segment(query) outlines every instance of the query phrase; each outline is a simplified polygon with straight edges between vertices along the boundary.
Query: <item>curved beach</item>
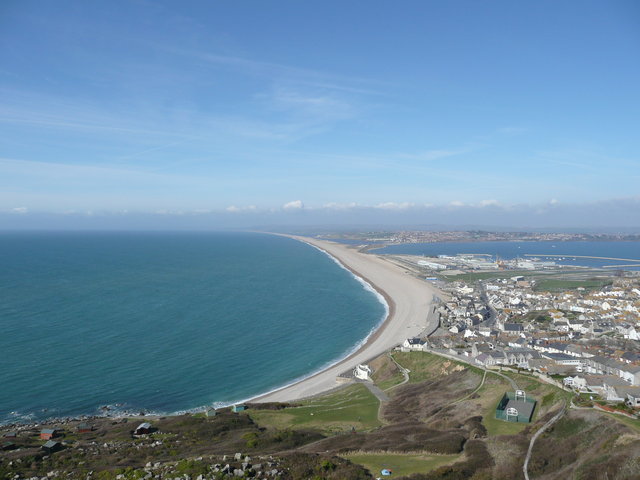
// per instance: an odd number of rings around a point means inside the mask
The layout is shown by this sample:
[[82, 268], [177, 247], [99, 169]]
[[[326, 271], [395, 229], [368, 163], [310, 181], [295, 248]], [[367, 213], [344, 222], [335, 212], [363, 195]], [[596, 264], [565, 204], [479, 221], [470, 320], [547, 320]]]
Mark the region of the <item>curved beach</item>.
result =
[[293, 384], [253, 399], [254, 402], [279, 402], [292, 401], [312, 396], [332, 389], [338, 386], [336, 379], [339, 374], [354, 368], [357, 364], [365, 363], [391, 348], [403, 342], [406, 338], [418, 335], [428, 327], [427, 320], [433, 296], [436, 292], [429, 284], [413, 276], [402, 268], [374, 254], [366, 254], [346, 245], [312, 238], [286, 235], [291, 238], [304, 242], [321, 249], [339, 261], [342, 265], [367, 282], [384, 297], [389, 306], [389, 314], [383, 323], [358, 350], [339, 362], [316, 374]]

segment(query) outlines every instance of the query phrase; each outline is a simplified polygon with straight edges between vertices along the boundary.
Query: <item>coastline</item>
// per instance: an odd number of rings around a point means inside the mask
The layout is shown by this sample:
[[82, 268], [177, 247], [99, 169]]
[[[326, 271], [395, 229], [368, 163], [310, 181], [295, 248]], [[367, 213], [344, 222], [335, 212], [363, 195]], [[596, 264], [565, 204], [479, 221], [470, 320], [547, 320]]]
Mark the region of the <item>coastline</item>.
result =
[[[352, 368], [358, 363], [363, 363], [402, 342], [405, 338], [420, 334], [426, 327], [426, 315], [431, 304], [431, 299], [435, 291], [430, 285], [406, 274], [402, 268], [376, 255], [360, 253], [356, 249], [337, 243], [305, 237], [275, 234], [305, 243], [321, 251], [343, 268], [351, 273], [367, 290], [372, 289], [382, 303], [386, 303], [386, 314], [369, 333], [366, 337], [352, 347], [344, 356], [314, 372], [310, 372], [307, 376], [294, 379], [291, 383], [270, 391], [244, 399], [243, 402], [258, 402], [291, 401], [324, 393], [341, 386], [336, 380], [337, 375]], [[45, 418], [24, 418], [6, 421], [0, 424], [4, 427], [12, 425], [26, 427], [30, 425], [52, 424], [103, 418], [117, 419], [134, 417], [151, 419], [168, 416], [177, 416], [185, 413], [201, 411], [203, 407], [196, 407], [188, 409], [170, 412], [149, 411], [144, 409], [131, 411], [117, 411]], [[417, 303], [423, 303], [424, 316], [420, 319], [417, 314], [414, 328], [405, 321], [410, 317], [403, 316], [405, 323], [398, 323], [397, 302], [403, 310], [407, 304], [406, 300], [395, 295], [380, 277], [384, 277], [390, 274], [401, 284], [409, 282], [422, 289]], [[407, 330], [397, 330], [402, 327]]]
[[428, 327], [426, 323], [433, 296], [436, 292], [432, 286], [410, 275], [400, 267], [376, 255], [362, 253], [345, 245], [329, 241], [292, 235], [276, 234], [300, 241], [322, 251], [357, 278], [361, 279], [383, 297], [388, 306], [387, 316], [356, 350], [320, 371], [276, 390], [247, 399], [248, 402], [286, 402], [314, 396], [334, 389], [339, 385], [336, 379], [338, 375], [368, 361], [401, 343], [404, 339], [418, 335]]

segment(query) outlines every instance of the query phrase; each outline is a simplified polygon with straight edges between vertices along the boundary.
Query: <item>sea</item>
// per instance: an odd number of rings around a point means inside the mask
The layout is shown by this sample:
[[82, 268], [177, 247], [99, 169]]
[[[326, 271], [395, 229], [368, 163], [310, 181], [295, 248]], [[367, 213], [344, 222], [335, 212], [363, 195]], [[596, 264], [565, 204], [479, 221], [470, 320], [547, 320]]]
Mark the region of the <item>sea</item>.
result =
[[353, 352], [384, 319], [388, 308], [379, 294], [319, 249], [286, 237], [254, 233], [37, 233], [0, 233], [0, 424], [89, 415], [116, 415], [128, 413], [171, 414], [230, 404], [273, 390], [313, 374]]
[[[390, 245], [385, 247], [372, 250], [372, 252], [383, 254], [399, 254], [433, 256], [444, 255], [473, 254], [484, 254], [493, 258], [500, 257], [501, 259], [530, 258], [524, 255], [532, 255], [540, 259], [554, 261], [558, 264], [578, 267], [632, 270], [640, 270], [640, 241], [564, 241], [560, 242], [548, 241], [487, 241], [485, 242], [446, 242], [424, 243]], [[599, 258], [583, 258], [585, 257], [601, 257]]]

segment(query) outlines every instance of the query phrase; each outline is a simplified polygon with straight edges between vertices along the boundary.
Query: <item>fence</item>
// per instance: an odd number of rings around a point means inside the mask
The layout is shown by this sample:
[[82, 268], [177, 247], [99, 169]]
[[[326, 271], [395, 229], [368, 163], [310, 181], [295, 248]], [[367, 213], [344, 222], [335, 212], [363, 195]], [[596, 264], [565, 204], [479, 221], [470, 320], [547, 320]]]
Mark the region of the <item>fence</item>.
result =
[[498, 419], [508, 421], [522, 423], [530, 423], [536, 403], [535, 399], [528, 398], [524, 399], [520, 398], [516, 401], [515, 393], [510, 392], [506, 392], [502, 398], [496, 409], [495, 417]]

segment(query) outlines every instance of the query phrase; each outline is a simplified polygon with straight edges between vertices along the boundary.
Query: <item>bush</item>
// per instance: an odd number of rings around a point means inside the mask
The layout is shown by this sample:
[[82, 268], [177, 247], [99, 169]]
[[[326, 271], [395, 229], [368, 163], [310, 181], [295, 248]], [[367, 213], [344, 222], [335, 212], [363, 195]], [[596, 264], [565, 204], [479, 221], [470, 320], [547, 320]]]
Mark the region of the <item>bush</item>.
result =
[[175, 468], [175, 472], [181, 474], [198, 475], [203, 474], [207, 474], [209, 471], [209, 465], [202, 461], [190, 460], [185, 459], [178, 462]]

